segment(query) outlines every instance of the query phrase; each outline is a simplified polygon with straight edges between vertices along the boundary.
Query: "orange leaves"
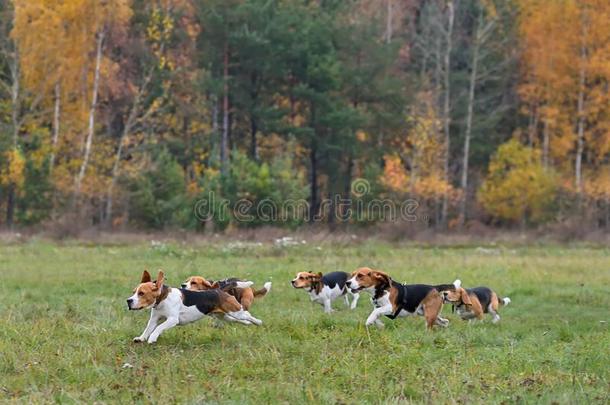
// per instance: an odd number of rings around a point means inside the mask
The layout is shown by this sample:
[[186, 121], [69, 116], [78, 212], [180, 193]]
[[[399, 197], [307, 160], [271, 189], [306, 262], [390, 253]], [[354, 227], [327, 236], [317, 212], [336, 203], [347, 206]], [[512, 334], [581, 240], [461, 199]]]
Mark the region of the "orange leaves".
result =
[[446, 194], [451, 194], [453, 190], [452, 186], [444, 180], [443, 165], [443, 151], [445, 146], [442, 139], [442, 126], [434, 105], [432, 93], [422, 92], [416, 98], [422, 102], [412, 111], [412, 115], [408, 118], [411, 128], [405, 137], [397, 140], [398, 155], [388, 155], [384, 157], [385, 162], [384, 173], [381, 182], [390, 189], [396, 192], [406, 192], [418, 195], [426, 199], [438, 198]]
[[384, 168], [383, 177], [381, 178], [382, 184], [394, 191], [404, 191], [408, 190], [409, 180], [409, 175], [398, 156], [384, 156]]
[[[519, 26], [522, 48], [523, 79], [519, 87], [519, 94], [528, 107], [521, 110], [530, 116], [534, 133], [540, 136], [544, 130], [548, 131], [551, 155], [564, 176], [571, 176], [574, 168], [578, 122], [579, 118], [584, 119], [584, 141], [588, 159], [584, 162], [594, 168], [605, 161], [610, 151], [610, 95], [607, 90], [610, 80], [610, 2], [603, 0], [567, 0], [563, 1], [519, 0], [520, 11]], [[584, 101], [580, 114], [578, 107], [578, 98], [581, 93]], [[585, 175], [594, 171], [582, 171]], [[584, 76], [584, 87], [580, 84]]]

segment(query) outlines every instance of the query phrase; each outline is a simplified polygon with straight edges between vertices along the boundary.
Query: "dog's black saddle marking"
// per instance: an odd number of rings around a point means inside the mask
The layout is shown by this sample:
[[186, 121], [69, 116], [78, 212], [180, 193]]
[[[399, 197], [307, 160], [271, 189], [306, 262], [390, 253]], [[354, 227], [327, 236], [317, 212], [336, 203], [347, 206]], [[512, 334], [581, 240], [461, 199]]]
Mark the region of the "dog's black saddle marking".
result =
[[492, 290], [487, 287], [474, 287], [476, 288], [466, 289], [467, 293], [474, 293], [477, 297], [481, 304], [484, 313], [489, 313], [488, 308], [491, 302], [492, 294]]
[[391, 314], [386, 316], [391, 319], [395, 319], [399, 314], [401, 310], [411, 313], [415, 313], [423, 300], [427, 296], [431, 290], [435, 289], [435, 286], [430, 285], [418, 284], [407, 285], [392, 281], [392, 286], [396, 288], [398, 292], [396, 303], [397, 305], [396, 310]]
[[220, 290], [194, 291], [189, 290], [185, 289], [180, 289], [183, 296], [183, 304], [186, 306], [196, 306], [199, 311], [206, 315], [210, 313], [215, 309], [219, 307], [220, 301], [221, 301], [220, 296], [221, 295]]
[[346, 282], [349, 276], [346, 272], [337, 271], [335, 272], [331, 272], [323, 275], [321, 279], [323, 285], [325, 285], [332, 289], [338, 285], [341, 290], [345, 290]]

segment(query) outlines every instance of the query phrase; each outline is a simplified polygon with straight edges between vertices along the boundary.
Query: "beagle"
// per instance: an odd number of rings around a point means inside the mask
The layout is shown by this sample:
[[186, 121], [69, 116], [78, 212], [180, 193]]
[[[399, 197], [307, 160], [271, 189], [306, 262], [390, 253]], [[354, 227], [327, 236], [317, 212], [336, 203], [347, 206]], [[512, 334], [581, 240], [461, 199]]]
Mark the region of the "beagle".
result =
[[204, 291], [219, 288], [224, 291], [235, 297], [239, 303], [243, 306], [244, 310], [249, 310], [255, 298], [263, 297], [270, 291], [272, 283], [270, 282], [266, 282], [262, 289], [256, 290], [250, 286], [254, 284], [250, 281], [246, 281], [236, 278], [230, 278], [217, 281], [209, 281], [200, 276], [191, 276], [182, 284], [182, 288], [197, 291]]
[[461, 285], [461, 280], [458, 279], [454, 281], [455, 290], [444, 292], [444, 301], [452, 304], [454, 309], [463, 320], [468, 320], [476, 318], [482, 320], [485, 312], [492, 314], [492, 322], [497, 323], [500, 319], [498, 312], [499, 306], [508, 305], [511, 301], [509, 297], [500, 298], [494, 291], [487, 287], [477, 287], [469, 289], [464, 289]]
[[435, 285], [413, 284], [401, 284], [394, 281], [387, 273], [364, 267], [353, 272], [350, 279], [345, 284], [353, 291], [367, 291], [373, 295], [372, 300], [375, 308], [368, 317], [366, 323], [367, 327], [373, 324], [380, 328], [384, 326], [380, 318], [382, 314], [391, 319], [413, 315], [421, 315], [425, 317], [427, 326], [430, 330], [435, 324], [445, 327], [450, 323], [447, 319], [440, 317], [443, 301], [441, 292], [455, 289], [455, 285], [449, 284]]
[[234, 297], [219, 289], [199, 292], [168, 287], [164, 283], [164, 271], [159, 271], [156, 281], [152, 281], [150, 274], [145, 269], [140, 283], [134, 290], [133, 295], [127, 299], [128, 310], [138, 310], [151, 308], [151, 316], [145, 329], [141, 335], [133, 339], [134, 343], [146, 341], [150, 344], [155, 343], [162, 332], [177, 325], [184, 325], [198, 320], [207, 315], [212, 316], [224, 316], [224, 320], [239, 322], [248, 325], [252, 324], [261, 325], [262, 321], [254, 317], [240, 305]]
[[[325, 313], [330, 313], [333, 311], [331, 303], [340, 296], [345, 296], [345, 303], [351, 309], [355, 309], [359, 298], [359, 294], [346, 288], [346, 281], [350, 274], [338, 271], [325, 274], [320, 273], [303, 272], [299, 272], [291, 282], [292, 286], [297, 289], [306, 289], [309, 293], [311, 301], [316, 302], [323, 305]], [[351, 305], [347, 293], [352, 297]]]

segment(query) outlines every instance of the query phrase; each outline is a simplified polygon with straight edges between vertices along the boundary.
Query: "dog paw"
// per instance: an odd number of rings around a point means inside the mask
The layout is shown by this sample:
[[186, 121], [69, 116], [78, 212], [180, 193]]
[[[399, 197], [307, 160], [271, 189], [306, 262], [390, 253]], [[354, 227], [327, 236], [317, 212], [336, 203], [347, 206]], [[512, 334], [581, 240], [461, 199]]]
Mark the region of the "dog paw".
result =
[[152, 340], [154, 339], [148, 339], [147, 343], [150, 344], [148, 345], [154, 344], [156, 343], [156, 339]]
[[146, 340], [140, 337], [135, 337], [134, 339], [133, 337], [133, 342], [136, 343], [141, 343], [145, 341]]
[[252, 318], [250, 321], [251, 323], [255, 325], [260, 326], [263, 324], [262, 320], [256, 318]]

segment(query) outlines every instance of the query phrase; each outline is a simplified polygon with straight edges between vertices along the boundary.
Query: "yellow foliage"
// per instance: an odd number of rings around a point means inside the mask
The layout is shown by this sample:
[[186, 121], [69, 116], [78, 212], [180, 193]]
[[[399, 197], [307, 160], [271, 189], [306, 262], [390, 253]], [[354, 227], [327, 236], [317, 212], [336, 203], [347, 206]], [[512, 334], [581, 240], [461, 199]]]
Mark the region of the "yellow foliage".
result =
[[477, 196], [479, 201], [492, 216], [506, 221], [520, 221], [526, 218], [536, 221], [542, 220], [546, 213], [546, 209], [553, 199], [557, 184], [553, 173], [544, 169], [540, 161], [541, 154], [539, 150], [524, 146], [517, 139], [512, 139], [499, 147], [489, 164], [489, 172]]
[[[454, 193], [453, 187], [444, 179], [443, 162], [444, 143], [442, 139], [442, 126], [434, 105], [434, 98], [432, 94], [424, 92], [418, 95], [417, 99], [421, 101], [408, 119], [412, 127], [406, 137], [397, 140], [398, 155], [384, 156], [385, 162], [384, 174], [380, 180], [386, 187], [396, 192], [406, 192], [420, 196], [426, 199], [438, 198], [445, 195]], [[409, 170], [405, 167], [404, 161], [408, 162]]]
[[610, 200], [610, 165], [606, 165], [602, 166], [598, 172], [593, 174], [585, 181], [584, 188], [585, 193], [591, 198], [601, 200], [601, 199]]
[[[610, 94], [607, 88], [610, 78], [610, 2], [606, 0], [565, 0], [559, 1], [537, 0], [517, 0], [520, 14], [518, 27], [522, 45], [521, 62], [523, 79], [519, 87], [519, 95], [528, 107], [521, 110], [530, 116], [530, 129], [534, 134], [535, 143], [544, 130], [548, 131], [550, 142], [550, 153], [556, 168], [565, 176], [574, 176], [574, 154], [576, 149], [579, 92], [583, 92], [584, 103], [583, 108], [585, 149], [592, 152], [584, 163], [590, 166], [583, 169], [583, 174], [596, 172], [598, 166], [606, 161], [610, 152]], [[585, 86], [581, 86], [581, 74], [585, 79]]]
[[6, 186], [13, 185], [19, 190], [22, 186], [25, 179], [25, 159], [20, 150], [15, 148], [5, 152], [5, 158], [7, 162], [0, 173], [0, 183]]

